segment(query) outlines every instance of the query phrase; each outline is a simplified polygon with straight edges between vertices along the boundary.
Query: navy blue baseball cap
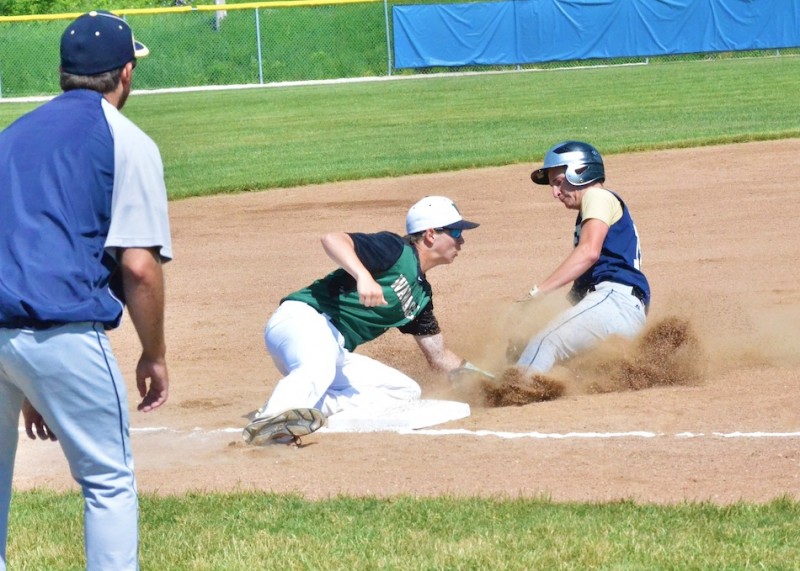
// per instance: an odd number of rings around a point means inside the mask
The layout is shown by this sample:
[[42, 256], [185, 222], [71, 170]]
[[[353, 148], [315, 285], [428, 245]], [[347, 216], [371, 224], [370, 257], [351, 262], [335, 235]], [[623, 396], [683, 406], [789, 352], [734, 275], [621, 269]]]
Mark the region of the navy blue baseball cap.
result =
[[148, 48], [134, 39], [131, 28], [123, 19], [107, 11], [92, 11], [80, 16], [67, 27], [61, 38], [61, 68], [64, 72], [76, 75], [91, 76], [121, 68], [129, 62], [149, 54]]

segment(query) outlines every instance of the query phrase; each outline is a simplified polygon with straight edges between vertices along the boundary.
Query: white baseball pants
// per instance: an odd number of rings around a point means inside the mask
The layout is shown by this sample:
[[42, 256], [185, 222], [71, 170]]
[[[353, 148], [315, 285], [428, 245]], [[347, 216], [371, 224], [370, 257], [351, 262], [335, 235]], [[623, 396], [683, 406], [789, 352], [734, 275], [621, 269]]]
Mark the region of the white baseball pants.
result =
[[[68, 462], [73, 478], [81, 487], [84, 498], [84, 531], [87, 570], [138, 570], [138, 503], [129, 436], [129, 424], [126, 388], [102, 326], [86, 322], [39, 330], [0, 328], [0, 571], [6, 570], [6, 541], [14, 462], [18, 443], [20, 411], [26, 396], [56, 435]], [[36, 442], [37, 446], [54, 445], [47, 442]], [[20, 553], [15, 556], [24, 560], [24, 554]]]
[[642, 302], [632, 294], [632, 287], [612, 282], [601, 282], [577, 304], [560, 314], [539, 333], [530, 340], [517, 362], [517, 367], [524, 368], [527, 374], [546, 374], [555, 365], [595, 346], [608, 337], [614, 335], [630, 338], [636, 336], [644, 327], [646, 315]]
[[368, 357], [353, 353], [344, 348], [344, 338], [326, 316], [304, 303], [290, 300], [283, 302], [269, 320], [265, 332], [266, 346], [276, 366], [285, 376], [278, 383], [269, 399], [259, 412], [259, 416], [271, 416], [296, 408], [316, 408], [328, 416], [349, 408], [360, 407], [384, 408], [402, 401], [418, 399], [421, 393], [420, 387], [414, 380], [397, 370]]

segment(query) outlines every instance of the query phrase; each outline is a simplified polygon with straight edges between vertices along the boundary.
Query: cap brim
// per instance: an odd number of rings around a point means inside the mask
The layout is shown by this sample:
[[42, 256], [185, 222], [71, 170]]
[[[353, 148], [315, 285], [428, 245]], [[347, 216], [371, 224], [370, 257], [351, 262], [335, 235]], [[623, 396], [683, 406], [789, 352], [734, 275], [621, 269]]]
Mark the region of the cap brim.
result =
[[148, 56], [150, 54], [150, 50], [143, 44], [139, 42], [134, 39], [134, 55], [137, 59]]
[[462, 230], [478, 228], [479, 224], [477, 223], [465, 220], [461, 220], [447, 225], [446, 228], [457, 229], [464, 229]]
[[541, 168], [536, 170], [531, 173], [531, 180], [536, 184], [545, 185], [549, 184], [549, 182], [547, 171], [549, 169]]

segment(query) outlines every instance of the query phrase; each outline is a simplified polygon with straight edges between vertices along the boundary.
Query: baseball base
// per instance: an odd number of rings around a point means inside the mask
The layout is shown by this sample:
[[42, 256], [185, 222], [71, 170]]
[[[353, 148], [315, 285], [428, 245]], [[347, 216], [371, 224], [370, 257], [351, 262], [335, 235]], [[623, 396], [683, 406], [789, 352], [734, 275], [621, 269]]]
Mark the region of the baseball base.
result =
[[421, 399], [403, 403], [383, 409], [360, 409], [356, 408], [340, 412], [328, 417], [326, 427], [319, 432], [377, 432], [381, 431], [398, 432], [430, 427], [450, 421], [468, 417], [471, 413], [469, 405], [463, 402], [428, 399]]

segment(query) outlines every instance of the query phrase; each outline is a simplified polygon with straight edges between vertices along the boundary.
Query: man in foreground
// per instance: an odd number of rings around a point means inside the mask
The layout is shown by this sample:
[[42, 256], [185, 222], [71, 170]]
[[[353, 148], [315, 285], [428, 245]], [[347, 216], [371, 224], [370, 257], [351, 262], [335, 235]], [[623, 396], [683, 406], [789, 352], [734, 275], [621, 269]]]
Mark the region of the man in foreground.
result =
[[61, 38], [61, 85], [63, 94], [22, 117], [0, 134], [0, 303], [0, 571], [6, 570], [7, 529], [20, 411], [29, 437], [58, 440], [85, 499], [84, 533], [87, 570], [138, 570], [138, 503], [131, 451], [126, 388], [105, 331], [119, 325], [125, 302], [143, 348], [136, 370], [137, 387], [143, 399], [137, 408], [145, 413], [160, 407], [168, 397], [168, 373], [165, 359], [163, 263], [173, 257], [162, 163], [156, 143], [119, 112], [128, 97], [137, 58], [147, 55], [148, 49], [136, 41], [128, 24], [109, 12], [90, 12], [79, 17], [67, 27]]

